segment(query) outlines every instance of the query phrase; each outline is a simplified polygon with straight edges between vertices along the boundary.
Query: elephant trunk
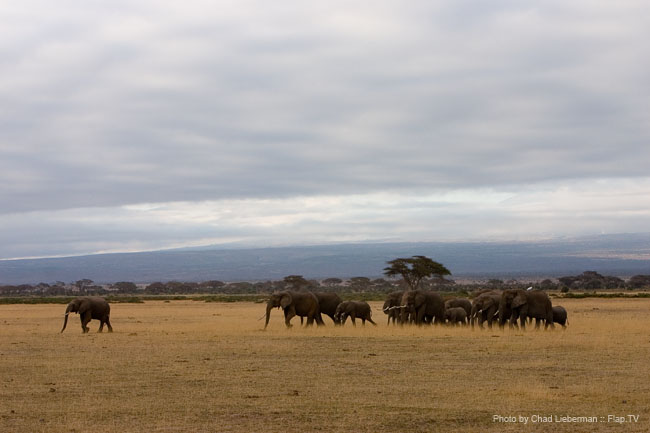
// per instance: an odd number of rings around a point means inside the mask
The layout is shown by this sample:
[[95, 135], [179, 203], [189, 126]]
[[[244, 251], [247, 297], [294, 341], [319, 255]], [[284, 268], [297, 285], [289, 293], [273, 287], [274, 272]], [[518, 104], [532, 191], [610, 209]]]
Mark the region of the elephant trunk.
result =
[[68, 317], [69, 316], [72, 305], [68, 305], [65, 312], [63, 328], [62, 327], [61, 333], [64, 331], [67, 325]]
[[499, 327], [502, 328], [504, 327], [505, 323], [508, 319], [506, 315], [506, 311], [507, 307], [506, 300], [502, 299], [499, 304], [498, 311], [498, 315]]
[[401, 305], [400, 307], [399, 305], [400, 311], [400, 323], [403, 324], [408, 323], [408, 319], [409, 313], [407, 310], [408, 305]]
[[478, 307], [477, 305], [473, 305], [470, 314], [469, 319], [471, 324], [471, 328], [474, 328], [475, 323], [477, 314], [479, 313]]
[[273, 307], [272, 303], [269, 301], [267, 304], [266, 313], [266, 317], [264, 329], [266, 329], [267, 326], [269, 322], [270, 317], [270, 313]]

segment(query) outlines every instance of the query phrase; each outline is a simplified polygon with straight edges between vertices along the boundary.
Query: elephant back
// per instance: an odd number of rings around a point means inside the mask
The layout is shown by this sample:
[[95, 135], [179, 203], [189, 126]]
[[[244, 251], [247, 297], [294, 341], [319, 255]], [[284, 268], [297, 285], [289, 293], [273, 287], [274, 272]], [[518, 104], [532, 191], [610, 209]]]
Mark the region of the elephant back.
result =
[[318, 299], [314, 293], [310, 292], [291, 292], [293, 300], [293, 305], [295, 309], [296, 315], [310, 317], [320, 313], [320, 311]]

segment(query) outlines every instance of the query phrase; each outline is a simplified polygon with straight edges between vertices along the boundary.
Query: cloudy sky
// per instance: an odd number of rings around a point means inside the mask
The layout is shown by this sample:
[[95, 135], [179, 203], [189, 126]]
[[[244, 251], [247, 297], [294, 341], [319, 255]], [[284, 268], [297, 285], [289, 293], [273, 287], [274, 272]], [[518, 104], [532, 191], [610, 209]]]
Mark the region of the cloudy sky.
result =
[[38, 257], [218, 244], [261, 246], [361, 241], [520, 240], [591, 234], [650, 231], [650, 26], [648, 1], [379, 1], [114, 1], [110, 2], [26, 0], [2, 5], [0, 23], [0, 258]]

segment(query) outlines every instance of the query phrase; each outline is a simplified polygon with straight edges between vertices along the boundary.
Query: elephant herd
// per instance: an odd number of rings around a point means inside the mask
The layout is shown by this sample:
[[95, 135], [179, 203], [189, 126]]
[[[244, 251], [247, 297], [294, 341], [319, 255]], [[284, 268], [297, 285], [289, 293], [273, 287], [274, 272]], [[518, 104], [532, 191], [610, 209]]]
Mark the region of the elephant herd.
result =
[[465, 298], [456, 298], [445, 300], [438, 294], [434, 292], [419, 290], [389, 293], [383, 307], [383, 311], [388, 317], [388, 323], [399, 324], [413, 323], [418, 325], [427, 324], [440, 324], [465, 325], [470, 324], [473, 328], [476, 321], [481, 328], [486, 321], [490, 329], [495, 320], [502, 328], [507, 321], [511, 328], [520, 326], [525, 330], [526, 322], [535, 319], [537, 328], [544, 321], [545, 329], [549, 326], [554, 329], [554, 323], [558, 323], [565, 328], [567, 323], [567, 311], [561, 306], [553, 307], [550, 298], [545, 292], [538, 290], [506, 289], [508, 290], [482, 290], [475, 293], [472, 301]]
[[[388, 324], [427, 324], [474, 325], [476, 321], [482, 329], [486, 323], [490, 329], [495, 321], [502, 327], [508, 322], [511, 328], [518, 327], [525, 329], [527, 321], [535, 320], [536, 329], [543, 321], [545, 329], [557, 323], [565, 328], [568, 323], [566, 310], [560, 306], [553, 306], [549, 297], [544, 291], [538, 290], [506, 289], [508, 290], [482, 290], [474, 293], [472, 302], [465, 298], [444, 299], [439, 293], [423, 290], [413, 290], [389, 293], [381, 310], [388, 316]], [[376, 325], [372, 318], [372, 312], [368, 303], [363, 301], [344, 301], [334, 292], [283, 291], [272, 293], [266, 305], [266, 318], [264, 329], [268, 326], [271, 310], [275, 308], [283, 309], [285, 326], [291, 327], [291, 319], [295, 316], [300, 317], [302, 323], [305, 318], [307, 326], [324, 324], [322, 315], [328, 315], [336, 325], [344, 325], [349, 317], [354, 327], [358, 318], [364, 326], [366, 321]], [[100, 321], [99, 333], [106, 324], [111, 333], [110, 306], [102, 297], [79, 297], [69, 303], [66, 309], [62, 332], [65, 330], [69, 313], [74, 312], [80, 315], [82, 330], [85, 334], [89, 331], [87, 325], [93, 318]]]
[[[465, 298], [444, 299], [438, 292], [420, 290], [413, 290], [389, 293], [381, 310], [388, 316], [388, 324], [435, 324], [468, 325], [474, 326], [476, 321], [482, 329], [486, 321], [490, 329], [495, 320], [502, 328], [508, 321], [510, 328], [519, 327], [525, 330], [526, 322], [534, 320], [537, 329], [543, 321], [545, 329], [549, 327], [554, 328], [554, 323], [558, 323], [565, 328], [568, 322], [566, 310], [560, 306], [553, 307], [550, 298], [545, 292], [538, 290], [506, 289], [508, 290], [483, 290], [475, 293], [472, 301]], [[375, 324], [371, 317], [371, 309], [368, 303], [360, 301], [344, 301], [334, 293], [291, 292], [291, 291], [273, 293], [267, 303], [265, 329], [268, 325], [272, 308], [283, 309], [286, 327], [291, 327], [291, 320], [295, 315], [307, 320], [307, 327], [315, 322], [318, 326], [323, 324], [322, 315], [328, 315], [336, 325], [343, 325], [349, 316], [355, 325], [356, 318], [360, 318], [363, 324], [368, 321]]]

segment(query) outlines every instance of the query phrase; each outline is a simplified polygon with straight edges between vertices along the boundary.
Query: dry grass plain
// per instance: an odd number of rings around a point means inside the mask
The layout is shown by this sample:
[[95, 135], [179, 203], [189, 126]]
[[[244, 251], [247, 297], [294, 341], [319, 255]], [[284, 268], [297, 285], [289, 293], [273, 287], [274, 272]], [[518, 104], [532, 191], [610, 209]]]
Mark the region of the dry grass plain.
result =
[[[111, 321], [116, 332], [97, 334], [98, 322], [91, 322], [91, 332], [83, 336], [76, 314], [61, 335], [64, 305], [0, 305], [0, 432], [340, 432], [531, 431], [638, 432], [650, 430], [650, 299], [568, 299], [561, 302], [570, 313], [568, 330], [542, 331], [478, 330], [447, 328], [388, 327], [377, 303], [372, 303], [377, 326], [335, 328], [326, 317], [327, 327], [285, 330], [280, 312], [274, 309], [268, 330], [262, 331], [264, 305], [249, 303], [223, 304], [184, 301], [113, 304]], [[492, 422], [495, 414], [506, 416], [597, 416], [599, 423], [540, 422], [532, 424]], [[640, 415], [638, 422], [607, 422], [607, 416]]]

